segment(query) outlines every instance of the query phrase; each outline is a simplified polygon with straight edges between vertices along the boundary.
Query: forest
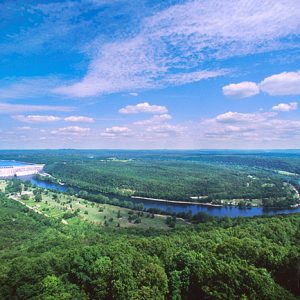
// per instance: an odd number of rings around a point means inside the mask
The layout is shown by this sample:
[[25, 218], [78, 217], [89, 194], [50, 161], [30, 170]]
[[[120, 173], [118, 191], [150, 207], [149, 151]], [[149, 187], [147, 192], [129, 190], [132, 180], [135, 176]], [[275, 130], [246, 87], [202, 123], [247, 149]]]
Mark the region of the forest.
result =
[[30, 150], [20, 152], [16, 151], [8, 152], [0, 151], [0, 159], [12, 159], [46, 164], [45, 171], [55, 177], [44, 177], [39, 179], [65, 183], [75, 188], [119, 196], [135, 196], [182, 201], [191, 201], [221, 203], [237, 203], [242, 206], [254, 204], [269, 207], [286, 207], [297, 204], [299, 200], [295, 190], [300, 189], [299, 182], [300, 159], [297, 151], [280, 152], [276, 151], [257, 152], [249, 151], [126, 151], [90, 150], [45, 150], [37, 151]]
[[224, 199], [232, 201], [237, 197], [246, 200], [256, 201], [259, 196], [264, 206], [282, 206], [296, 202], [295, 193], [291, 187], [299, 188], [297, 168], [299, 162], [297, 153], [210, 152], [152, 151], [85, 151], [61, 150], [57, 151], [0, 151], [0, 159], [14, 159], [20, 161], [44, 163], [50, 176], [42, 176], [42, 180], [58, 183], [64, 182], [73, 187], [64, 192], [50, 191], [35, 187], [28, 181], [13, 179], [1, 181], [0, 194], [0, 299], [65, 299], [108, 299], [158, 300], [239, 299], [298, 299], [300, 295], [300, 215], [296, 214], [242, 218], [214, 217], [200, 212], [196, 214], [184, 213], [161, 215], [161, 211], [154, 209], [143, 210], [143, 207], [121, 199], [133, 195], [180, 200], [195, 196], [206, 196], [193, 201], [216, 201]]
[[0, 299], [183, 299], [297, 299], [300, 295], [300, 278], [299, 274], [300, 260], [300, 215], [290, 215], [273, 217], [206, 219], [191, 227], [162, 231], [158, 229], [132, 229], [104, 227], [85, 222], [65, 225], [53, 218], [47, 218], [0, 194]]

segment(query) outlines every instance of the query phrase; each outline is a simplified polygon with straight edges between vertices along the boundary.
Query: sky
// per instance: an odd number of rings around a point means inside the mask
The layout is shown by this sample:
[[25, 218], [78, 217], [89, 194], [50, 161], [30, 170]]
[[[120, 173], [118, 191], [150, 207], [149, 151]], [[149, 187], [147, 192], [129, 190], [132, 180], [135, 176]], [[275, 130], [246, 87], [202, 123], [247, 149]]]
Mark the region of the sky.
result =
[[101, 149], [273, 149], [300, 148], [300, 0], [197, 0], [193, 1], [173, 0], [82, 0], [73, 1], [5, 0], [0, 2], [0, 149], [96, 148]]

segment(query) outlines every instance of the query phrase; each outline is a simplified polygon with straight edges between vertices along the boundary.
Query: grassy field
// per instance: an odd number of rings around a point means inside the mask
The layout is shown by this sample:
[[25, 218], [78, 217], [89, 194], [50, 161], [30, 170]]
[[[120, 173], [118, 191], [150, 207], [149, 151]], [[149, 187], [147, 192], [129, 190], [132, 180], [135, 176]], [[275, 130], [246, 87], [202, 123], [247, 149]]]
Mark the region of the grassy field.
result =
[[7, 181], [1, 180], [0, 181], [0, 190], [1, 192], [5, 192], [6, 182]]
[[[161, 229], [170, 229], [165, 222], [167, 217], [162, 215], [155, 215], [144, 212], [140, 212], [120, 207], [107, 204], [100, 204], [91, 202], [77, 197], [45, 190], [42, 190], [42, 202], [37, 202], [35, 201], [33, 192], [35, 188], [31, 188], [27, 191], [23, 191], [22, 195], [26, 195], [30, 198], [26, 201], [18, 194], [11, 195], [10, 197], [15, 200], [21, 201], [31, 208], [42, 213], [48, 217], [63, 219], [63, 223], [73, 223], [81, 220], [104, 226], [120, 228], [141, 228], [146, 229], [150, 228]], [[176, 227], [187, 226], [186, 222], [180, 219], [177, 219]], [[0, 181], [0, 189], [4, 192], [6, 184], [5, 181]], [[67, 217], [73, 214], [77, 211], [77, 216]]]

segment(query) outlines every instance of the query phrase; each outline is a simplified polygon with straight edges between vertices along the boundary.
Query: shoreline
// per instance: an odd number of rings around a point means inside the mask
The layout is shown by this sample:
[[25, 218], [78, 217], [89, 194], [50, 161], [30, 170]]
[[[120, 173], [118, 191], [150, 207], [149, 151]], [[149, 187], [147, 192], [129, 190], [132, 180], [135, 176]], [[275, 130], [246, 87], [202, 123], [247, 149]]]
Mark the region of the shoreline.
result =
[[[172, 204], [185, 205], [193, 205], [219, 208], [239, 207], [239, 205], [214, 204], [206, 202], [204, 203], [185, 201], [178, 201], [163, 199], [154, 198], [137, 196], [127, 196], [131, 199], [134, 200], [134, 199], [150, 201], [167, 204], [168, 203]], [[244, 206], [239, 208], [243, 209], [247, 209], [260, 208], [268, 210], [268, 209], [281, 210], [287, 210], [285, 209], [291, 210], [296, 209], [300, 207], [300, 203], [297, 203], [297, 204], [289, 206], [283, 207], [266, 207], [258, 205], [256, 206]], [[69, 186], [64, 183], [56, 183], [52, 182], [54, 183], [50, 183], [51, 184], [57, 185], [61, 187], [64, 187]], [[50, 182], [45, 181], [41, 179], [38, 179], [38, 181], [48, 183]], [[10, 178], [0, 178], [0, 179], [4, 180]], [[72, 187], [75, 188], [77, 187]]]
[[136, 199], [145, 200], [153, 201], [167, 203], [177, 204], [192, 205], [210, 206], [215, 207], [222, 207], [224, 206], [220, 204], [204, 203], [195, 202], [183, 201], [178, 201], [162, 199], [152, 198], [136, 196], [131, 196], [132, 199]]
[[[131, 196], [130, 198], [134, 199], [145, 200], [163, 203], [179, 204], [184, 205], [196, 205], [214, 207], [238, 207], [240, 206], [238, 205], [225, 205], [219, 204], [205, 203], [201, 203], [185, 201], [178, 201], [162, 199], [152, 198], [137, 196]], [[274, 207], [254, 206], [250, 206], [240, 207], [242, 209], [244, 208], [249, 209], [254, 208], [273, 209], [283, 210], [284, 209], [290, 209], [292, 210], [296, 208], [300, 207], [300, 203], [297, 204], [285, 207]]]

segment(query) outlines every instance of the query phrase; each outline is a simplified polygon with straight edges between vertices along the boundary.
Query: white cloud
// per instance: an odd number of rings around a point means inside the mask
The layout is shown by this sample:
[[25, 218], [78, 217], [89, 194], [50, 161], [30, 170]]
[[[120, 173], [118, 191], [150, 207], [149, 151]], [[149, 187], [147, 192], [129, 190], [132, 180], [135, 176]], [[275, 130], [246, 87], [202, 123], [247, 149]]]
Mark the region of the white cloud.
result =
[[[273, 112], [260, 112], [248, 113], [228, 112], [214, 117], [214, 118], [202, 120], [196, 128], [199, 138], [209, 143], [209, 138], [213, 143], [217, 144], [221, 141], [227, 145], [232, 145], [239, 148], [256, 147], [265, 148], [276, 145], [281, 145], [281, 147], [286, 147], [291, 140], [297, 141], [300, 137], [300, 121], [285, 119], [279, 119], [277, 113]], [[197, 140], [197, 135], [194, 131], [195, 138]], [[292, 144], [296, 146], [297, 142]]]
[[76, 122], [89, 123], [93, 123], [94, 121], [94, 119], [89, 117], [83, 116], [70, 116], [63, 119], [67, 122]]
[[223, 125], [222, 127], [218, 126], [205, 132], [205, 136], [211, 138], [226, 137], [231, 136], [229, 137], [240, 136], [238, 137], [244, 136], [244, 138], [246, 133], [247, 135], [245, 136], [249, 137], [251, 133], [252, 138], [255, 135], [257, 135], [257, 133], [253, 132], [254, 130], [253, 126], [237, 126], [227, 125], [224, 127]]
[[162, 133], [170, 135], [171, 133], [171, 135], [175, 134], [179, 134], [183, 132], [184, 129], [185, 128], [179, 125], [175, 125], [169, 124], [163, 123], [165, 124], [159, 124], [147, 127], [146, 131], [147, 131], [151, 133]]
[[58, 121], [62, 118], [56, 116], [48, 115], [16, 115], [11, 117], [19, 121], [29, 123], [38, 123], [53, 122]]
[[[153, 88], [164, 86], [184, 84], [223, 75], [228, 71], [219, 66], [223, 59], [252, 54], [299, 47], [296, 40], [289, 38], [300, 34], [300, 3], [294, 0], [250, 0], [246, 2], [242, 0], [207, 1], [196, 0], [192, 1], [180, 1], [180, 4], [146, 5], [142, 0], [141, 9], [126, 9], [128, 19], [125, 31], [117, 22], [118, 31], [114, 22], [108, 23], [105, 15], [90, 1], [72, 1], [64, 3], [54, 3], [24, 6], [23, 10], [37, 21], [34, 27], [25, 27], [19, 32], [7, 37], [9, 43], [2, 47], [2, 53], [43, 51], [47, 45], [47, 51], [70, 49], [86, 54], [89, 64], [86, 75], [79, 80], [76, 78], [70, 82], [55, 77], [22, 79], [9, 86], [0, 84], [0, 97], [10, 99], [28, 97], [55, 96], [56, 93], [74, 97], [85, 97], [117, 92]], [[99, 24], [115, 27], [99, 34]], [[212, 70], [206, 70], [205, 64], [208, 60], [216, 67]], [[113, 1], [107, 1], [108, 7], [114, 10]], [[88, 21], [84, 16], [90, 12], [94, 11]], [[34, 18], [36, 13], [40, 18]], [[159, 6], [164, 8], [159, 11]], [[140, 5], [132, 5], [136, 8]]]
[[[42, 16], [33, 27], [23, 29], [7, 38], [12, 42], [1, 49], [5, 52], [20, 52], [43, 51], [46, 44], [48, 51], [57, 51], [57, 47], [70, 50], [70, 43], [73, 50], [86, 54], [89, 63], [85, 77], [68, 81], [52, 77], [44, 78], [21, 79], [9, 86], [0, 84], [0, 97], [9, 99], [28, 97], [65, 95], [75, 97], [86, 97], [125, 91], [134, 95], [136, 90], [184, 84], [224, 75], [229, 71], [222, 68], [222, 61], [229, 58], [286, 49], [296, 49], [300, 47], [292, 37], [300, 34], [300, 2], [293, 0], [237, 0], [211, 1], [195, 0], [181, 2], [173, 6], [170, 1], [163, 5], [146, 5], [143, 0], [140, 9], [132, 9], [140, 5], [135, 5], [126, 11], [126, 30], [114, 22], [107, 22], [107, 16], [94, 5], [87, 5], [87, 1], [71, 1], [64, 3], [51, 3], [23, 8], [27, 13]], [[113, 27], [99, 33], [100, 25]], [[207, 70], [205, 66], [208, 60], [215, 69]], [[88, 21], [84, 16], [90, 12], [94, 11]], [[116, 9], [113, 5], [107, 5], [111, 8]], [[106, 1], [111, 4], [116, 1]], [[159, 7], [165, 7], [159, 11]]]
[[169, 120], [172, 119], [171, 115], [167, 114], [162, 114], [160, 115], [155, 115], [151, 118], [147, 120], [143, 120], [134, 122], [134, 125], [138, 125], [142, 126], [154, 124], [164, 122]]
[[261, 92], [265, 92], [272, 96], [285, 95], [300, 95], [300, 70], [295, 72], [285, 72], [267, 77], [261, 82], [258, 85], [254, 82], [249, 82], [247, 81], [235, 84], [230, 84], [223, 87], [223, 94], [226, 96], [231, 96], [240, 98], [244, 98], [253, 96]]
[[117, 133], [115, 134], [122, 133], [126, 133], [130, 131], [128, 127], [122, 126], [114, 126], [110, 128], [106, 128], [105, 132], [106, 131], [108, 133]]
[[141, 103], [134, 105], [129, 105], [125, 107], [120, 109], [119, 112], [123, 114], [130, 114], [145, 113], [149, 113], [162, 114], [167, 112], [168, 111], [166, 107], [165, 106], [151, 105], [147, 102], [143, 102], [145, 103]]
[[139, 94], [135, 92], [131, 92], [131, 93], [128, 94], [135, 97], [137, 97]]
[[185, 127], [181, 125], [177, 124], [170, 124], [166, 122], [173, 118], [168, 114], [161, 114], [159, 115], [155, 115], [151, 118], [147, 120], [137, 121], [132, 123], [125, 126], [114, 126], [107, 129], [100, 135], [106, 137], [132, 137], [138, 140], [146, 140], [159, 138], [163, 137], [165, 138], [176, 135], [180, 135], [185, 129]]
[[262, 112], [256, 113], [244, 113], [232, 112], [231, 111], [215, 116], [214, 120], [220, 123], [230, 123], [249, 122], [257, 122], [264, 121], [271, 117], [276, 116], [276, 112], [270, 112], [260, 113]]
[[16, 128], [19, 130], [23, 130], [21, 131], [25, 130], [26, 131], [31, 129], [31, 127], [27, 126], [23, 126]]
[[[12, 118], [19, 121], [29, 123], [40, 123], [53, 122], [63, 120], [67, 122], [75, 122], [90, 123], [94, 122], [94, 119], [92, 118], [81, 116], [71, 116], [63, 118], [51, 115], [13, 115]], [[65, 127], [68, 128], [79, 128], [81, 127], [71, 126], [69, 127]]]
[[57, 86], [61, 85], [62, 81], [55, 77], [35, 77], [29, 78], [9, 78], [0, 81], [0, 99], [17, 99], [30, 98], [49, 97], [53, 96], [51, 90]]
[[285, 72], [278, 74], [276, 74], [266, 78], [259, 84], [261, 91], [265, 92], [273, 96], [280, 95], [300, 95], [300, 71], [296, 71], [298, 72]]
[[44, 111], [58, 111], [65, 112], [72, 111], [76, 108], [68, 106], [59, 106], [39, 105], [29, 105], [2, 103], [0, 103], [0, 114], [22, 113], [25, 112]]
[[117, 39], [108, 43], [94, 43], [95, 47], [87, 73], [81, 80], [71, 85], [66, 84], [54, 90], [58, 93], [76, 97], [84, 97], [136, 89], [146, 89], [161, 86], [183, 84], [198, 81], [207, 78], [219, 76], [224, 74], [224, 69], [206, 70], [203, 66], [205, 61], [219, 61], [227, 58], [271, 51], [276, 49], [294, 48], [298, 45], [283, 38], [300, 34], [300, 2], [292, 0], [253, 0], [247, 1], [239, 0], [235, 1], [227, 0], [223, 1], [213, 0], [209, 1], [195, 0], [171, 6], [143, 20], [136, 35], [131, 33], [129, 38]]
[[181, 85], [199, 81], [211, 78], [222, 76], [230, 72], [229, 70], [225, 69], [219, 69], [221, 70], [210, 71], [206, 70], [194, 72], [185, 72], [174, 74], [169, 74], [165, 76], [165, 78], [160, 82], [164, 84], [162, 85]]
[[226, 96], [230, 96], [240, 98], [244, 98], [253, 96], [259, 93], [259, 88], [256, 83], [247, 81], [236, 84], [230, 84], [223, 87], [223, 94]]
[[127, 136], [131, 130], [126, 126], [112, 126], [114, 127], [106, 128], [104, 133], [103, 131], [101, 134], [101, 136], [108, 137]]
[[284, 112], [288, 112], [292, 110], [297, 110], [298, 107], [298, 103], [296, 102], [292, 102], [288, 103], [281, 103], [272, 107], [272, 110], [277, 111]]
[[56, 135], [58, 134], [61, 135], [85, 135], [90, 132], [91, 129], [90, 128], [75, 126], [69, 126], [67, 127], [59, 128], [50, 132], [53, 134]]

